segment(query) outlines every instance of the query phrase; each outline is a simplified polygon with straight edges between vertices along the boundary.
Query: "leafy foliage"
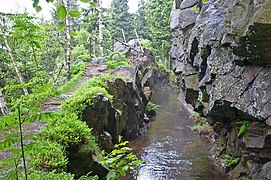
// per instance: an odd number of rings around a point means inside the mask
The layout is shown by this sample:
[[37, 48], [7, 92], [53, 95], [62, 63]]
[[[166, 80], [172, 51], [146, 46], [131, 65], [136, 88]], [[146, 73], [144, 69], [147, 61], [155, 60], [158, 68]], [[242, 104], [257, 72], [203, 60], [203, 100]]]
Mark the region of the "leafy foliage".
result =
[[115, 69], [116, 67], [123, 66], [130, 66], [133, 64], [129, 62], [127, 58], [125, 58], [125, 57], [122, 53], [118, 52], [114, 52], [110, 54], [107, 61], [106, 62], [107, 66], [111, 69]]
[[112, 77], [109, 75], [102, 75], [104, 76], [95, 77], [89, 81], [85, 83], [85, 85], [81, 87], [78, 91], [76, 91], [72, 97], [63, 104], [61, 110], [64, 114], [64, 112], [70, 113], [68, 112], [73, 112], [77, 114], [79, 118], [80, 116], [81, 118], [82, 111], [83, 111], [85, 107], [93, 105], [92, 104], [92, 98], [98, 94], [103, 94], [110, 99], [112, 99], [112, 97], [107, 91], [105, 88], [106, 88], [106, 82], [104, 81], [108, 81], [111, 80]]
[[73, 59], [76, 60], [83, 60], [85, 62], [89, 62], [90, 60], [90, 56], [88, 50], [82, 45], [77, 45], [77, 47], [76, 45], [72, 51]]
[[235, 158], [230, 155], [226, 154], [224, 160], [222, 161], [228, 165], [226, 166], [232, 166], [238, 164], [239, 160], [239, 158]]
[[71, 114], [67, 114], [64, 116], [56, 116], [56, 118], [50, 120], [47, 125], [45, 129], [43, 129], [42, 136], [43, 139], [46, 139], [56, 143], [60, 144], [65, 147], [75, 146], [79, 144], [80, 143], [89, 143], [89, 144], [91, 148], [92, 146], [93, 150], [98, 149], [96, 144], [95, 142], [95, 138], [91, 135], [91, 131], [88, 127], [86, 123], [81, 121], [78, 119], [76, 114], [72, 113]]
[[[55, 179], [64, 180], [74, 180], [74, 175], [70, 174], [71, 173], [62, 172], [58, 173], [54, 171], [52, 172], [35, 171], [34, 171], [30, 174], [29, 179], [38, 180], [51, 180]], [[25, 179], [25, 177], [21, 177], [20, 180], [22, 179], [23, 180]]]
[[151, 102], [148, 102], [147, 107], [146, 106], [147, 111], [156, 111], [157, 109], [157, 105]]
[[79, 180], [99, 180], [99, 177], [98, 176], [94, 176], [88, 175], [91, 173], [88, 173], [88, 174], [80, 177]]
[[31, 154], [32, 154], [30, 161], [30, 166], [37, 170], [47, 172], [53, 171], [56, 172], [61, 172], [66, 169], [66, 166], [68, 162], [67, 158], [65, 156], [65, 151], [64, 147], [57, 143], [52, 141], [44, 140], [40, 140], [36, 141], [31, 150]]
[[117, 180], [122, 176], [126, 176], [126, 172], [129, 171], [136, 171], [140, 164], [144, 163], [143, 162], [137, 158], [137, 156], [130, 150], [133, 150], [126, 145], [128, 145], [128, 141], [122, 141], [122, 137], [120, 135], [119, 140], [119, 144], [115, 145], [113, 150], [108, 154], [104, 154], [106, 153], [104, 151], [102, 155], [102, 160], [100, 163], [107, 166], [110, 170], [110, 171], [107, 176], [107, 179], [113, 180], [111, 179]]
[[238, 138], [239, 137], [245, 133], [250, 126], [250, 121], [244, 121], [243, 120], [242, 125], [239, 130], [238, 134]]

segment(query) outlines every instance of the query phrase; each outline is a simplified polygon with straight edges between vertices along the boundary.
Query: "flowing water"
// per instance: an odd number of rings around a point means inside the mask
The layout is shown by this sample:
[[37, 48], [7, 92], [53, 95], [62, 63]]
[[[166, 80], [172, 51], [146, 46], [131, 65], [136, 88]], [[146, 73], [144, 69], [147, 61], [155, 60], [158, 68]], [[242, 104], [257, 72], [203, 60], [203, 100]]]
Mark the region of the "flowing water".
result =
[[167, 89], [157, 91], [153, 96], [152, 101], [159, 106], [155, 120], [151, 124], [150, 128], [147, 134], [130, 143], [130, 145], [140, 157], [142, 159], [147, 162], [139, 168], [139, 172], [132, 178], [126, 178], [126, 179], [149, 180], [199, 180], [219, 180], [228, 179], [224, 174], [216, 169], [208, 158], [209, 145], [207, 141], [202, 138], [195, 132], [190, 129], [193, 124], [193, 112], [184, 106], [185, 105], [178, 100], [178, 92]]

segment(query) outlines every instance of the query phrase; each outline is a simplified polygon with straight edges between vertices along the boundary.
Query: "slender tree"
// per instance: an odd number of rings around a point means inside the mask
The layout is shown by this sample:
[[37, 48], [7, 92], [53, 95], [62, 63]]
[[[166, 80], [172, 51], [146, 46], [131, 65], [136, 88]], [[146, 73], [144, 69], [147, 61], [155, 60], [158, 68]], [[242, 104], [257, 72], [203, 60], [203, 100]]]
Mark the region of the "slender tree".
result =
[[104, 51], [103, 48], [103, 24], [102, 11], [102, 7], [103, 9], [102, 4], [102, 0], [98, 0], [98, 4], [99, 18], [98, 22], [99, 26], [99, 35], [100, 51], [100, 57], [103, 57], [104, 56], [103, 51]]
[[[5, 19], [2, 14], [0, 17], [1, 21], [0, 19], [0, 27], [2, 35], [3, 35], [4, 43], [10, 56], [12, 61], [17, 75], [21, 84], [24, 85], [25, 83], [23, 79], [22, 75], [20, 71], [16, 60], [12, 50], [9, 44], [8, 39], [8, 38], [5, 31], [6, 27], [5, 23]], [[29, 94], [27, 88], [24, 87], [23, 90], [25, 95], [28, 95]]]
[[63, 0], [63, 3], [67, 11], [66, 20], [65, 18], [66, 28], [66, 46], [67, 44], [66, 49], [66, 65], [67, 75], [67, 79], [70, 80], [71, 76], [71, 72], [70, 68], [71, 64], [71, 17], [69, 13], [71, 11], [72, 7], [72, 0], [66, 0], [68, 1]]

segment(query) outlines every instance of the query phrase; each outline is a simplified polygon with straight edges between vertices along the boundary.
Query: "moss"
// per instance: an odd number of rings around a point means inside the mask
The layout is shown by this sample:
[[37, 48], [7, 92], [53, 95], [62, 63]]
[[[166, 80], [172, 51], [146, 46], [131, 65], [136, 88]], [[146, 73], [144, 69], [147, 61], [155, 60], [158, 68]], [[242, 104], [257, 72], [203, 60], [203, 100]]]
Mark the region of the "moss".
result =
[[112, 100], [113, 96], [108, 93], [107, 88], [107, 82], [112, 80], [112, 79], [116, 77], [107, 74], [107, 75], [98, 76], [93, 78], [84, 84], [80, 89], [75, 92], [71, 98], [63, 103], [61, 110], [61, 112], [66, 113], [72, 112], [76, 113], [80, 118], [85, 107], [93, 105], [92, 104], [92, 99], [98, 94], [102, 94]]
[[123, 53], [118, 52], [114, 52], [110, 54], [108, 60], [106, 61], [106, 65], [109, 67], [107, 68], [114, 69], [117, 67], [122, 66], [132, 66], [133, 64], [129, 62], [130, 61], [126, 58], [125, 57]]
[[238, 164], [239, 160], [239, 158], [235, 158], [230, 155], [226, 154], [224, 160], [223, 158], [223, 162], [227, 164], [227, 166], [233, 166], [237, 164]]

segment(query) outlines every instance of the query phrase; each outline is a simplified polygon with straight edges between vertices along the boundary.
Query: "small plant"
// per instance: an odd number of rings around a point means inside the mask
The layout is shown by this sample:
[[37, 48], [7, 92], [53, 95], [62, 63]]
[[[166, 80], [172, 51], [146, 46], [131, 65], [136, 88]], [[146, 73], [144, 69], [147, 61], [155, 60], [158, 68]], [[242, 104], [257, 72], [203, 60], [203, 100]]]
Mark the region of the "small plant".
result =
[[107, 166], [110, 170], [110, 171], [107, 176], [107, 180], [117, 180], [122, 176], [126, 176], [127, 171], [136, 171], [140, 164], [144, 163], [143, 162], [137, 158], [137, 156], [131, 151], [133, 150], [126, 145], [128, 145], [128, 141], [122, 141], [122, 137], [120, 135], [119, 138], [119, 144], [115, 145], [113, 150], [108, 154], [106, 155], [104, 151], [101, 153], [102, 159], [101, 164]]
[[146, 106], [147, 111], [157, 111], [157, 105], [151, 102], [148, 102], [147, 107]]
[[250, 122], [248, 121], [244, 121], [243, 120], [242, 125], [239, 130], [238, 134], [238, 138], [239, 137], [245, 133], [250, 126]]
[[[195, 12], [198, 13], [200, 9], [199, 6], [199, 4], [194, 5], [191, 9]], [[208, 0], [202, 0], [203, 5], [204, 4], [208, 2]]]
[[90, 61], [90, 56], [88, 50], [83, 46], [85, 45], [76, 45], [72, 51], [72, 54], [74, 58], [74, 60], [84, 60], [82, 61], [86, 62]]
[[122, 53], [118, 52], [114, 52], [110, 54], [108, 60], [106, 62], [107, 66], [111, 69], [114, 69], [119, 66], [132, 66], [132, 63], [129, 62], [127, 58], [125, 58], [125, 57]]
[[91, 172], [86, 175], [80, 177], [79, 180], [99, 180], [99, 178], [96, 174], [96, 176], [92, 176], [91, 175], [90, 176]]
[[239, 158], [235, 158], [230, 155], [226, 154], [224, 160], [223, 158], [223, 162], [227, 164], [227, 166], [232, 166], [238, 164], [239, 160]]
[[[73, 175], [69, 173], [64, 172], [58, 173], [54, 171], [50, 172], [35, 171], [33, 172], [29, 175], [29, 179], [32, 180], [54, 180], [52, 179], [59, 180], [74, 180], [74, 175]], [[18, 179], [20, 180], [25, 180], [25, 176], [24, 178], [23, 176]]]
[[80, 62], [75, 65], [72, 65], [71, 68], [71, 72], [73, 76], [81, 72], [84, 72], [86, 68], [86, 63], [84, 62]]
[[200, 117], [199, 113], [195, 112], [194, 113], [194, 125], [192, 126], [192, 130], [196, 131], [200, 134], [204, 134], [205, 135], [209, 134], [213, 131], [211, 126], [209, 124], [206, 118], [202, 117]]

